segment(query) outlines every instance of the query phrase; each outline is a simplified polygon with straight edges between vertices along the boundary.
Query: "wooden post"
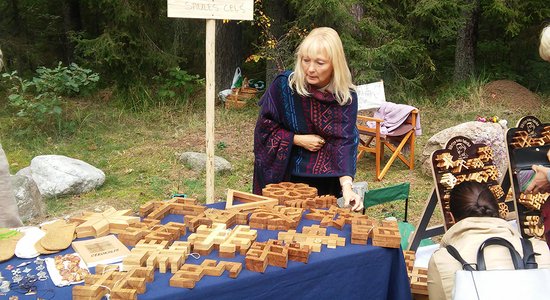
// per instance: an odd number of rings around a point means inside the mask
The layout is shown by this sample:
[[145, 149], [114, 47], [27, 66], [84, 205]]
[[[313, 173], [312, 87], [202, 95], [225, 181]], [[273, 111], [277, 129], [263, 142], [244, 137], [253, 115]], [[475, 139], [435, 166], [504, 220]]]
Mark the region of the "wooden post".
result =
[[206, 153], [207, 157], [206, 168], [206, 203], [209, 204], [214, 203], [215, 192], [214, 185], [215, 172], [214, 171], [214, 154], [215, 150], [214, 143], [215, 139], [214, 135], [215, 129], [215, 54], [215, 19], [207, 19], [206, 22]]
[[215, 108], [215, 20], [252, 20], [254, 11], [254, 0], [167, 0], [167, 13], [168, 17], [179, 18], [193, 18], [206, 19], [206, 107], [206, 154], [207, 158], [206, 167], [206, 204], [214, 203], [215, 198], [214, 187], [215, 178], [214, 165], [215, 140], [214, 136]]

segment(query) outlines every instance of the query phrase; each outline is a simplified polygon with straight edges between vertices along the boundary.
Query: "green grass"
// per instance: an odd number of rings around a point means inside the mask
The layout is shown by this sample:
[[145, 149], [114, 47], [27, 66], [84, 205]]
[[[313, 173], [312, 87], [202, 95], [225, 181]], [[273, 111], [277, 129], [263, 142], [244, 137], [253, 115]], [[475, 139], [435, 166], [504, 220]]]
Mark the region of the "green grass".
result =
[[[77, 211], [110, 205], [118, 209], [129, 208], [135, 210], [146, 201], [167, 199], [174, 193], [184, 193], [201, 201], [205, 201], [205, 173], [189, 169], [177, 160], [180, 153], [188, 151], [205, 152], [205, 116], [204, 95], [198, 95], [193, 101], [178, 106], [174, 105], [165, 106], [148, 103], [146, 108], [140, 109], [135, 102], [129, 103], [132, 109], [121, 109], [119, 103], [122, 99], [110, 102], [98, 98], [72, 99], [66, 110], [75, 124], [73, 133], [48, 136], [44, 134], [21, 135], [13, 130], [15, 121], [4, 107], [6, 103], [0, 102], [0, 140], [9, 160], [12, 173], [29, 165], [34, 156], [46, 154], [59, 154], [83, 160], [103, 170], [107, 176], [104, 185], [97, 190], [81, 195], [47, 200], [48, 217], [57, 217]], [[496, 115], [509, 121], [509, 126], [515, 124], [520, 117], [528, 113], [544, 118], [550, 115], [549, 98], [543, 100], [546, 105], [539, 111], [510, 111], [505, 107], [484, 103], [479, 93], [479, 86], [483, 83], [479, 81], [465, 87], [459, 87], [453, 95], [452, 88], [440, 98], [418, 100], [410, 103], [420, 108], [423, 134], [417, 138], [416, 155], [418, 159], [429, 137], [442, 130], [466, 121], [474, 120], [477, 115], [488, 116]], [[233, 164], [233, 172], [215, 176], [215, 196], [217, 200], [224, 200], [228, 188], [246, 191], [251, 189], [253, 169], [253, 132], [258, 110], [253, 104], [242, 110], [226, 110], [220, 106], [216, 107], [216, 128], [215, 135], [216, 155], [224, 157]], [[368, 181], [370, 189], [407, 181], [411, 183], [409, 222], [417, 224], [433, 186], [433, 178], [421, 174], [419, 163], [411, 172], [398, 160], [381, 182], [374, 181], [374, 160], [370, 157], [364, 157], [358, 162], [357, 181]], [[397, 202], [369, 209], [368, 214], [375, 216], [402, 215], [404, 204]], [[442, 219], [438, 207], [432, 224], [440, 223]]]

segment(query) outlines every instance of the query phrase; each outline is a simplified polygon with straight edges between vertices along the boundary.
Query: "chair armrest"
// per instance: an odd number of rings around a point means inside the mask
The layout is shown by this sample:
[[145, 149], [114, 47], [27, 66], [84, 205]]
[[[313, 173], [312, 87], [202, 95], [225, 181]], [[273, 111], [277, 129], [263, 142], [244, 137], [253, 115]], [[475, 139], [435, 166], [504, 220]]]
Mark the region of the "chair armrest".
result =
[[383, 121], [382, 119], [378, 118], [371, 117], [367, 116], [358, 115], [357, 118], [358, 122], [367, 122], [372, 121], [378, 123], [382, 123]]

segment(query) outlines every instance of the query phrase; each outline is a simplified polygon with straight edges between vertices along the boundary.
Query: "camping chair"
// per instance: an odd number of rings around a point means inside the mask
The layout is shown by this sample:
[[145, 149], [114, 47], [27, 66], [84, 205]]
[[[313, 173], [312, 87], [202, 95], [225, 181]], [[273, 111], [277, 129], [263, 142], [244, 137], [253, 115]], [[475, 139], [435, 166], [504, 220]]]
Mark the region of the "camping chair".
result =
[[[357, 127], [359, 132], [360, 138], [359, 142], [357, 160], [361, 159], [365, 153], [373, 153], [375, 160], [376, 179], [381, 181], [395, 160], [398, 158], [409, 167], [411, 171], [414, 167], [414, 153], [416, 134], [416, 128], [418, 113], [417, 108], [411, 111], [408, 117], [402, 124], [390, 132], [383, 134], [381, 130], [384, 120], [382, 119], [363, 115], [364, 111], [370, 111], [379, 109], [384, 104], [385, 100], [383, 81], [357, 86], [358, 102], [358, 118]], [[384, 148], [388, 148], [392, 154], [381, 170]], [[402, 150], [409, 149], [408, 154]]]
[[[402, 183], [395, 185], [366, 191], [364, 195], [364, 204], [363, 215], [367, 208], [377, 205], [397, 200], [405, 200], [405, 205], [403, 221], [397, 223], [398, 225], [401, 237], [401, 246], [403, 250], [408, 248], [410, 234], [415, 230], [415, 226], [407, 222], [408, 212], [408, 204], [410, 188], [410, 183]], [[423, 241], [425, 245], [430, 243], [431, 241]]]

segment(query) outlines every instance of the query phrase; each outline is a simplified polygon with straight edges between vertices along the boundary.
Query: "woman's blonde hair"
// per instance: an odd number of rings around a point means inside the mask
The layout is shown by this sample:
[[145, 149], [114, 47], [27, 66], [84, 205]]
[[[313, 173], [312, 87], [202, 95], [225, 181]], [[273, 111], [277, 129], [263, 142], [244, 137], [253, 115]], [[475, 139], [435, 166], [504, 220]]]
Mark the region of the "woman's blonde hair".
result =
[[546, 60], [546, 61], [550, 62], [550, 25], [547, 25], [542, 31], [540, 36], [540, 40], [539, 53], [542, 59]]
[[345, 105], [351, 101], [351, 90], [355, 90], [355, 86], [352, 82], [351, 73], [347, 64], [341, 40], [338, 34], [334, 29], [327, 27], [321, 27], [312, 30], [306, 38], [301, 43], [297, 49], [296, 54], [296, 61], [294, 70], [289, 79], [290, 86], [298, 92], [302, 96], [309, 96], [308, 85], [303, 71], [301, 65], [302, 57], [313, 57], [319, 54], [323, 54], [328, 56], [332, 63], [333, 71], [331, 82], [329, 83], [330, 91], [334, 94], [337, 101], [340, 105]]

